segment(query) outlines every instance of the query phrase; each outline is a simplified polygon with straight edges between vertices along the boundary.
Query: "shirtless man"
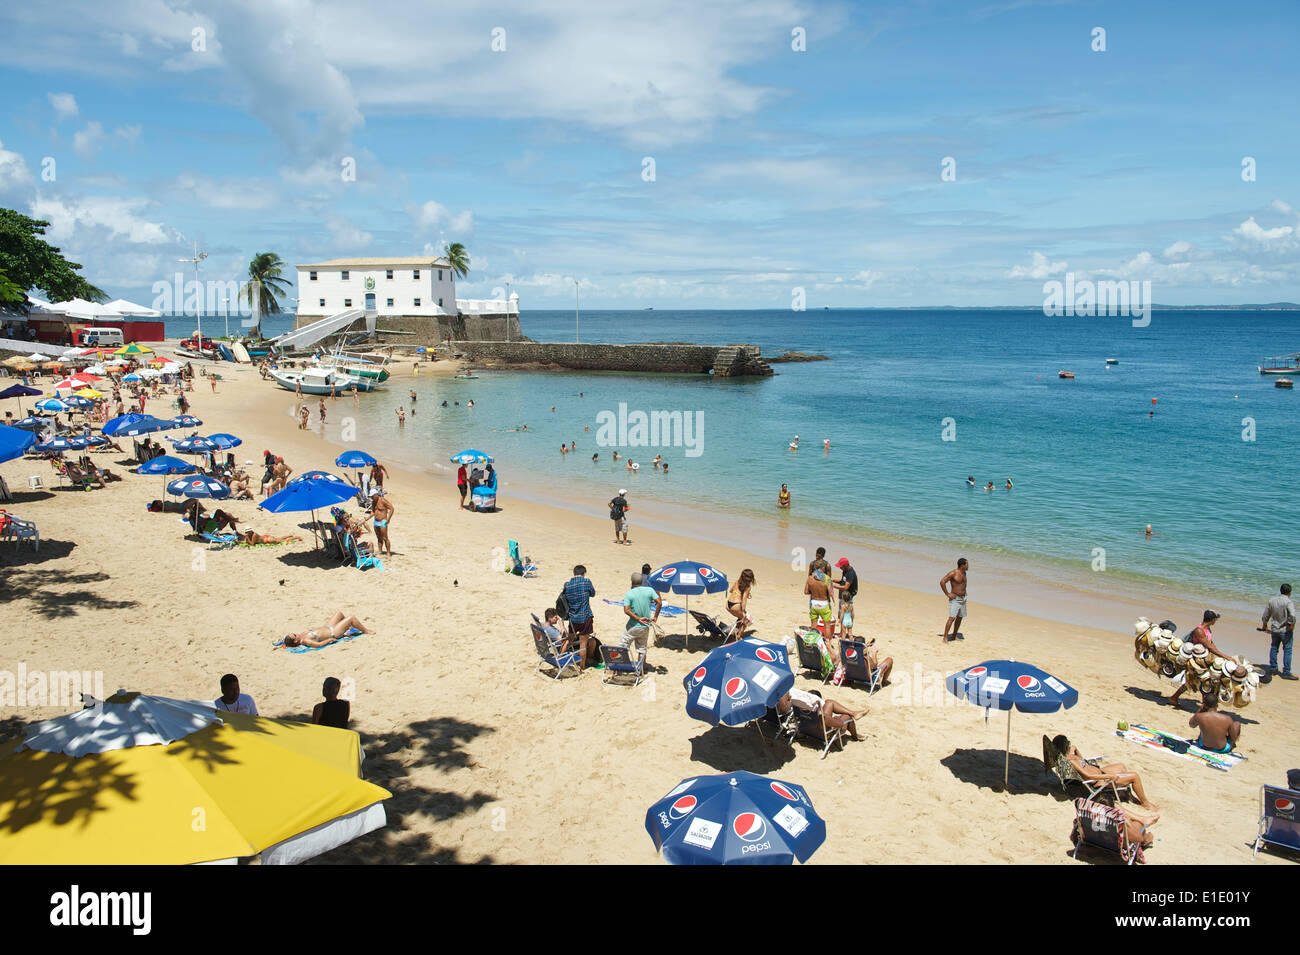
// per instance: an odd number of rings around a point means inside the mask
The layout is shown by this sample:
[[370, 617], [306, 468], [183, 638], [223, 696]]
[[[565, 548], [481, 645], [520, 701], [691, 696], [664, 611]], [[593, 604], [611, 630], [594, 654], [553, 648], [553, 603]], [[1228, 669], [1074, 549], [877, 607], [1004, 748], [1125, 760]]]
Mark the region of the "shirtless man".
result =
[[856, 732], [856, 720], [866, 715], [868, 710], [864, 709], [856, 712], [837, 702], [797, 688], [793, 688], [777, 702], [777, 710], [782, 713], [789, 713], [794, 705], [817, 714], [820, 709], [823, 719], [828, 727], [837, 728], [848, 732], [851, 739], [856, 741], [860, 739]]
[[[820, 629], [829, 641], [833, 631], [830, 587], [826, 573], [819, 568], [812, 571], [806, 580], [804, 592], [809, 598], [809, 612], [811, 625], [815, 629]], [[822, 627], [817, 627], [820, 620]]]
[[392, 554], [389, 538], [389, 524], [395, 512], [395, 508], [386, 496], [381, 487], [372, 491], [372, 510], [373, 526], [377, 541], [378, 552], [382, 555], [386, 553], [390, 558]]
[[[1191, 642], [1205, 647], [1209, 654], [1233, 662], [1235, 667], [1236, 661], [1217, 649], [1213, 642], [1211, 629], [1213, 624], [1221, 617], [1215, 610], [1205, 610], [1203, 616], [1203, 622], [1192, 631]], [[1187, 688], [1186, 671], [1184, 671], [1183, 679], [1174, 692], [1167, 700], [1176, 707], [1180, 697]]]
[[374, 634], [373, 630], [368, 629], [355, 615], [346, 615], [340, 610], [324, 625], [306, 630], [300, 633], [286, 635], [283, 642], [286, 647], [300, 646], [314, 648], [326, 646], [346, 635], [348, 630], [354, 628], [366, 634]]
[[[959, 637], [961, 622], [966, 616], [966, 605], [968, 562], [966, 558], [960, 558], [955, 569], [943, 577], [938, 585], [949, 602], [949, 615], [942, 636], [945, 643]], [[954, 634], [949, 638], [950, 627]]]
[[1200, 709], [1189, 719], [1189, 726], [1198, 728], [1200, 732], [1195, 744], [1203, 749], [1216, 753], [1229, 753], [1235, 749], [1239, 738], [1241, 725], [1232, 715], [1222, 712], [1218, 709], [1219, 701], [1216, 694], [1204, 695]]
[[388, 473], [385, 467], [381, 463], [377, 462], [371, 467], [369, 478], [371, 485], [380, 489], [383, 489], [385, 479]]

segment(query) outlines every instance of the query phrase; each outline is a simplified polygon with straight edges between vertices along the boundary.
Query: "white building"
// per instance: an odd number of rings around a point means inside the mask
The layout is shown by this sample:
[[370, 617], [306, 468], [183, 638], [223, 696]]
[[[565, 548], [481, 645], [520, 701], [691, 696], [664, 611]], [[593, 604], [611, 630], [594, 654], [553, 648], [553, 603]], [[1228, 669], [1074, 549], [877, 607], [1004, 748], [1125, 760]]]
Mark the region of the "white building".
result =
[[408, 257], [337, 259], [316, 263], [298, 265], [298, 315], [303, 319], [323, 318], [354, 307], [376, 312], [378, 316], [413, 317], [456, 316], [457, 310], [454, 275], [445, 257]]

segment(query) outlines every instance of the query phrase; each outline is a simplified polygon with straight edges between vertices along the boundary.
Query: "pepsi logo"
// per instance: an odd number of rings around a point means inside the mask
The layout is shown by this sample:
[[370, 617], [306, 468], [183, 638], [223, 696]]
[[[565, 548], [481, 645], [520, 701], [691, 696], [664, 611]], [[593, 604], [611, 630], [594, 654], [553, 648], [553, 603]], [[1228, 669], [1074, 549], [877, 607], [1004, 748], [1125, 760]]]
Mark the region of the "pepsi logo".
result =
[[848, 659], [857, 659], [857, 650], [854, 648], [848, 648], [845, 650], [845, 654]]
[[769, 663], [776, 662], [777, 658], [775, 654], [769, 649], [760, 647], [755, 650], [755, 656], [759, 659]]
[[1021, 689], [1030, 692], [1038, 690], [1040, 684], [1038, 680], [1030, 675], [1026, 674], [1018, 677], [1017, 682]]
[[673, 576], [677, 572], [676, 568], [670, 567], [661, 570], [658, 576], [665, 578]]
[[680, 797], [671, 805], [669, 812], [670, 817], [674, 819], [681, 819], [693, 811], [698, 803], [696, 796], [687, 794]]
[[702, 681], [707, 672], [706, 667], [700, 666], [692, 675], [693, 682], [698, 683]]
[[752, 812], [745, 812], [738, 815], [732, 822], [733, 831], [737, 837], [746, 842], [755, 842], [763, 838], [766, 834], [766, 824], [762, 817]]
[[967, 671], [967, 677], [978, 677], [987, 675], [988, 671], [986, 667], [982, 666], [977, 666]]
[[700, 567], [698, 571], [699, 575], [704, 578], [709, 578], [712, 574], [711, 569], [706, 567]]
[[747, 682], [742, 678], [738, 677], [734, 677], [726, 682], [725, 691], [728, 697], [732, 699], [739, 699], [746, 695], [747, 691]]
[[1275, 810], [1280, 813], [1292, 813], [1295, 808], [1294, 802], [1289, 799], [1280, 797], [1275, 800]]
[[770, 788], [777, 794], [790, 801], [798, 801], [798, 798], [793, 791], [780, 782], [774, 781], [770, 783]]

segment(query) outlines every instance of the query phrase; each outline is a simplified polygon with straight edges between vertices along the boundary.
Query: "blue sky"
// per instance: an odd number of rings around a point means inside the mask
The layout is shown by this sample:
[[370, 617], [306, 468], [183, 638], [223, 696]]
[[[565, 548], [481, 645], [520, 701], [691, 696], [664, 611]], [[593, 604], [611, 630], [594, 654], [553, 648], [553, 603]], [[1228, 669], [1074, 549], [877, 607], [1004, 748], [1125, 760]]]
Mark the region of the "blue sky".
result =
[[[1237, 8], [1217, 3], [828, 3], [781, 0], [704, 4], [697, 0], [438, 4], [373, 0], [365, 4], [300, 0], [63, 0], [0, 8], [0, 29], [10, 41], [1, 74], [6, 108], [0, 119], [0, 204], [52, 221], [51, 237], [109, 296], [151, 302], [153, 282], [169, 280], [196, 239], [209, 254], [203, 278], [238, 279], [254, 252], [275, 251], [291, 264], [352, 255], [417, 255], [463, 241], [474, 260], [461, 297], [486, 297], [509, 280], [524, 309], [570, 305], [576, 278], [586, 307], [787, 308], [800, 287], [809, 307], [1040, 304], [1047, 279], [1120, 278], [1151, 281], [1154, 301], [1174, 304], [1300, 301], [1300, 134], [1294, 121], [1300, 5], [1277, 1]], [[1255, 181], [1242, 181], [1243, 158], [1255, 160]], [[945, 157], [955, 161], [955, 181], [940, 179]], [[1105, 52], [1093, 50], [1095, 27], [1105, 29]], [[806, 50], [791, 49], [796, 27], [806, 35]], [[491, 49], [496, 29], [504, 30], [504, 51]]]

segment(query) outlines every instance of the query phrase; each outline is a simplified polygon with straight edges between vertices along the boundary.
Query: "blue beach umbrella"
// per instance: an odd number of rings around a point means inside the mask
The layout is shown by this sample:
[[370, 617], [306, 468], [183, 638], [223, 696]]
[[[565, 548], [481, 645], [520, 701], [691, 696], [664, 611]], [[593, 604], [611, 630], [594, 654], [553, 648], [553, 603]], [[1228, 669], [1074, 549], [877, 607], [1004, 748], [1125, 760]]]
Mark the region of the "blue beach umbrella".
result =
[[139, 374], [131, 373], [124, 376], [121, 380], [124, 382], [139, 382], [144, 380]]
[[243, 443], [241, 439], [231, 434], [225, 433], [217, 433], [207, 436], [207, 439], [212, 442], [221, 450], [228, 450], [239, 446]]
[[49, 398], [35, 403], [34, 408], [38, 410], [53, 413], [67, 412], [71, 410], [72, 406], [62, 399], [56, 398]]
[[[132, 437], [171, 429], [173, 425], [170, 421], [159, 419], [149, 415], [128, 415], [112, 420], [105, 424], [101, 430], [105, 435]], [[136, 419], [131, 421], [124, 420], [130, 418]]]
[[85, 433], [77, 436], [79, 441], [86, 447], [98, 447], [106, 445], [110, 442], [100, 434], [89, 433]]
[[348, 482], [334, 474], [320, 470], [312, 470], [304, 473], [291, 479], [288, 483], [290, 485], [305, 481], [320, 481], [344, 487], [355, 496], [355, 488]]
[[200, 419], [192, 415], [185, 414], [176, 416], [169, 419], [174, 427], [186, 429], [200, 427], [203, 423]]
[[78, 410], [84, 410], [93, 407], [94, 403], [93, 400], [80, 396], [72, 395], [63, 400], [69, 405]]
[[661, 593], [670, 592], [686, 595], [686, 644], [689, 649], [689, 595], [723, 592], [729, 587], [726, 575], [709, 565], [689, 560], [684, 560], [663, 566], [654, 571], [644, 583]]
[[827, 827], [816, 811], [805, 789], [797, 785], [742, 771], [732, 773], [688, 778], [648, 809], [644, 827], [669, 864], [737, 865], [791, 865], [796, 858], [803, 863], [823, 844]]
[[194, 477], [181, 478], [166, 484], [166, 492], [174, 496], [183, 496], [187, 498], [203, 498], [222, 499], [230, 497], [230, 491], [228, 487], [215, 479], [201, 475]]
[[120, 429], [124, 429], [137, 422], [144, 420], [150, 416], [137, 413], [131, 413], [112, 418], [105, 422], [101, 428], [101, 432], [107, 435], [112, 436], [116, 435]]
[[356, 450], [352, 450], [341, 453], [335, 460], [335, 464], [340, 467], [357, 469], [372, 466], [378, 463], [374, 457], [364, 451]]
[[713, 724], [737, 726], [762, 717], [794, 686], [794, 679], [784, 645], [748, 638], [714, 648], [682, 682], [687, 692], [686, 711], [689, 716]]
[[19, 400], [20, 414], [25, 414], [22, 407], [22, 397], [38, 397], [43, 393], [38, 389], [33, 388], [20, 384], [15, 384], [0, 392], [0, 399], [13, 399], [15, 398]]
[[83, 446], [76, 444], [75, 437], [69, 436], [58, 436], [45, 439], [33, 447], [34, 452], [42, 453], [55, 451], [60, 452], [70, 450], [75, 450]]
[[13, 423], [12, 427], [28, 431], [39, 431], [51, 425], [53, 419], [33, 416], [28, 416]]
[[282, 490], [271, 495], [259, 504], [260, 508], [273, 513], [312, 511], [313, 534], [315, 538], [316, 525], [315, 510], [337, 505], [356, 496], [356, 490], [351, 484], [325, 472], [311, 472], [289, 482]]
[[219, 446], [207, 438], [196, 435], [192, 435], [181, 440], [174, 442], [174, 452], [186, 454], [207, 454], [219, 450]]
[[1074, 706], [1078, 701], [1078, 691], [1057, 678], [1030, 664], [1009, 660], [991, 660], [976, 665], [948, 677], [945, 682], [947, 689], [955, 695], [986, 709], [986, 719], [990, 708], [1008, 711], [1006, 754], [1004, 766], [1004, 787], [1008, 784], [1011, 713], [1013, 709], [1029, 713], [1050, 713]]
[[493, 463], [493, 457], [485, 453], [475, 449], [468, 449], [451, 456], [450, 461], [458, 464]]
[[22, 456], [36, 441], [35, 435], [27, 431], [0, 424], [0, 462], [12, 460]]
[[158, 475], [163, 476], [181, 474], [193, 474], [198, 470], [193, 464], [168, 455], [161, 455], [146, 462], [135, 469], [136, 473], [148, 475]]

